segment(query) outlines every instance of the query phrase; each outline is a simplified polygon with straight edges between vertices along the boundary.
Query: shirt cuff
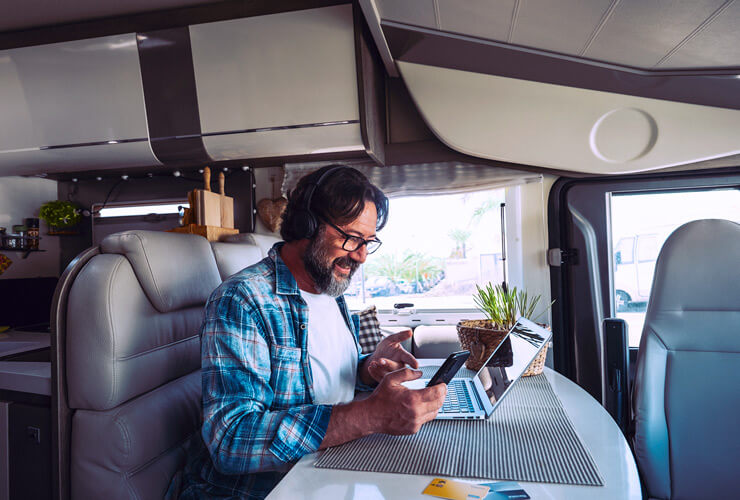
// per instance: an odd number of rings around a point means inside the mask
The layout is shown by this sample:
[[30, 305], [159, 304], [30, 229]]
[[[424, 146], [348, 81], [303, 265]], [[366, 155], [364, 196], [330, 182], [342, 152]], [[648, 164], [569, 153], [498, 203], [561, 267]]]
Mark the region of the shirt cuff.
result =
[[333, 406], [327, 405], [313, 405], [309, 408], [305, 408], [293, 419], [287, 418], [282, 420], [277, 430], [276, 436], [269, 449], [280, 461], [287, 463], [297, 461], [303, 456], [317, 451], [323, 441], [327, 431]]

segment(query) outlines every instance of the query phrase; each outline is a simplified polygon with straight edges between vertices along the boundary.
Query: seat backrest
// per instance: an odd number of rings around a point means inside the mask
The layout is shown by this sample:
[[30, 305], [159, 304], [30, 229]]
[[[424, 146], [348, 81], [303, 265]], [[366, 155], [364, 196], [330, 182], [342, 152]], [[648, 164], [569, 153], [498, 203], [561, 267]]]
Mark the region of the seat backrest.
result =
[[76, 276], [69, 289], [66, 312], [65, 372], [68, 406], [71, 414], [68, 473], [70, 498], [75, 499], [104, 498], [108, 500], [162, 498], [175, 471], [183, 465], [187, 440], [199, 429], [201, 418], [200, 385], [200, 350], [199, 333], [205, 301], [221, 281], [210, 244], [200, 236], [148, 231], [129, 231], [112, 235], [101, 241], [99, 253], [88, 260]]
[[666, 241], [658, 258], [638, 355], [633, 402], [635, 428], [634, 445], [639, 469], [650, 498], [730, 498], [737, 494], [738, 477], [736, 464], [740, 462], [740, 442], [736, 425], [740, 414], [740, 393], [735, 384], [740, 377], [740, 225], [724, 220], [699, 220], [681, 226]]
[[71, 263], [60, 278], [54, 299], [52, 329], [53, 337], [54, 487], [58, 500], [97, 498], [162, 499], [173, 475], [184, 463], [186, 446], [201, 426], [199, 331], [205, 302], [223, 278], [262, 259], [267, 253], [251, 239], [230, 243], [210, 243], [200, 236], [148, 231], [130, 231], [109, 236], [100, 245], [84, 252]]

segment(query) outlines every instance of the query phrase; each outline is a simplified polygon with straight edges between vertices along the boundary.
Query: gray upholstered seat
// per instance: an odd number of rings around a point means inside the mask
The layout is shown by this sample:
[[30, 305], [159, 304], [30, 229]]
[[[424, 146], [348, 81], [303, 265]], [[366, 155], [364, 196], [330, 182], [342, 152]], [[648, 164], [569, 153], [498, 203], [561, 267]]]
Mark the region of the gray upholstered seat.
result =
[[174, 474], [183, 464], [188, 441], [198, 432], [201, 422], [199, 333], [204, 305], [212, 291], [221, 283], [221, 276], [263, 259], [260, 248], [246, 244], [224, 244], [218, 268], [210, 243], [200, 236], [148, 231], [129, 231], [108, 236], [98, 248], [90, 249], [73, 262], [62, 277], [55, 298], [54, 321], [54, 367], [56, 439], [55, 488], [59, 499], [162, 499]]
[[649, 498], [736, 498], [740, 482], [737, 465], [740, 461], [740, 439], [737, 434], [740, 417], [740, 390], [736, 387], [740, 376], [740, 225], [724, 220], [699, 220], [680, 227], [666, 241], [658, 258], [638, 356], [633, 402], [635, 425], [634, 446], [639, 469]]

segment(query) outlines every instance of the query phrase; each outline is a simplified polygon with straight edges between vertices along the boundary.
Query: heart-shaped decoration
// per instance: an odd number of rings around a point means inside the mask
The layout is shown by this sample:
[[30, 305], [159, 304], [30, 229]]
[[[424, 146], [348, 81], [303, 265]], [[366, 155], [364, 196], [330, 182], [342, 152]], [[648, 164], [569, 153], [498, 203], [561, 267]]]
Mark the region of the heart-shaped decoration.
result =
[[261, 221], [271, 232], [278, 232], [281, 224], [281, 216], [287, 205], [288, 201], [285, 197], [279, 197], [281, 198], [269, 199], [263, 199], [258, 202], [257, 207], [257, 211]]

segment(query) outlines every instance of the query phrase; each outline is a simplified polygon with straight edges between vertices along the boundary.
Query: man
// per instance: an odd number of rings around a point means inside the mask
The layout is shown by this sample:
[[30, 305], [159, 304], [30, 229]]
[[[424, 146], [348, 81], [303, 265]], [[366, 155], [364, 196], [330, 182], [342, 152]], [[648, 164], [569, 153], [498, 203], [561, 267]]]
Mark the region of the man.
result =
[[[360, 354], [356, 330], [342, 296], [358, 266], [381, 244], [375, 235], [387, 221], [388, 199], [357, 170], [332, 164], [302, 178], [290, 196], [280, 232], [285, 242], [276, 244], [264, 260], [227, 279], [209, 298], [202, 328], [203, 448], [192, 455], [186, 471], [182, 498], [264, 498], [294, 462], [307, 454], [373, 433], [408, 434], [417, 432], [422, 424], [434, 418], [445, 399], [445, 384], [419, 390], [409, 390], [400, 383], [421, 377], [421, 373], [404, 366], [418, 367], [417, 360], [399, 345], [412, 335], [410, 330], [385, 338], [371, 355]], [[371, 391], [370, 397], [354, 399], [355, 389]]]

